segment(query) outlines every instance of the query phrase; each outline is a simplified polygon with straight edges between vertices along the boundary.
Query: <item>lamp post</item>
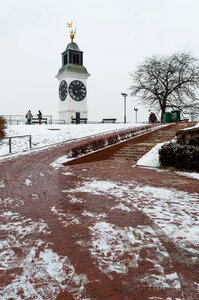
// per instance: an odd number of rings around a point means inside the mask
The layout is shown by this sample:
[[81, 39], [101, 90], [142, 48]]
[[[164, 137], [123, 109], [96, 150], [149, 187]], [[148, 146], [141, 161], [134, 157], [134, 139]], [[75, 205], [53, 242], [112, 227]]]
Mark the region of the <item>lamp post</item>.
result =
[[135, 114], [135, 121], [137, 124], [137, 115], [138, 109], [136, 108], [134, 108]]
[[124, 123], [126, 123], [126, 100], [127, 94], [125, 93], [121, 93], [121, 94], [124, 98]]

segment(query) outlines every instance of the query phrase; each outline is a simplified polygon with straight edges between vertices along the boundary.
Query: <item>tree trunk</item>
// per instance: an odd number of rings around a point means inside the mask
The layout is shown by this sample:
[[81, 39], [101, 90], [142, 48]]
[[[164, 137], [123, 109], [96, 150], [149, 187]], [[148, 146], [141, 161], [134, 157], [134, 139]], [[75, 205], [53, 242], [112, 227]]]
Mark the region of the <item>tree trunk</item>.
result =
[[163, 123], [163, 116], [166, 110], [166, 107], [161, 107], [161, 123]]

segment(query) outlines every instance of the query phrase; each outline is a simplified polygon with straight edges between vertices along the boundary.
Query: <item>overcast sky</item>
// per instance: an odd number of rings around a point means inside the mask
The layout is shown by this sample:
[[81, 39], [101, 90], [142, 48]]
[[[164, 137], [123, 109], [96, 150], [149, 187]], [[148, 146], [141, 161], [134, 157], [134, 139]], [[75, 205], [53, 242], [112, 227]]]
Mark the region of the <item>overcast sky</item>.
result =
[[[138, 64], [146, 57], [156, 54], [168, 54], [181, 51], [191, 52], [194, 56], [199, 57], [198, 29], [199, 25], [199, 0], [78, 0], [74, 1], [62, 0], [0, 0], [0, 35], [1, 39], [0, 58], [0, 114], [25, 114], [29, 108], [35, 115], [39, 109], [45, 114], [49, 114], [57, 118], [58, 114], [58, 82], [55, 76], [61, 66], [61, 55], [70, 41], [68, 29], [65, 24], [70, 21], [76, 22], [77, 33], [74, 41], [84, 53], [84, 65], [91, 75], [88, 79], [88, 116], [90, 121], [99, 120], [103, 118], [115, 117], [119, 121], [123, 121], [124, 111], [124, 101], [121, 92], [129, 94], [130, 78], [129, 73], [133, 72]], [[148, 109], [144, 109], [135, 102], [135, 98], [127, 96], [127, 122], [135, 121], [135, 107], [139, 107], [138, 116], [138, 121], [148, 120]]]

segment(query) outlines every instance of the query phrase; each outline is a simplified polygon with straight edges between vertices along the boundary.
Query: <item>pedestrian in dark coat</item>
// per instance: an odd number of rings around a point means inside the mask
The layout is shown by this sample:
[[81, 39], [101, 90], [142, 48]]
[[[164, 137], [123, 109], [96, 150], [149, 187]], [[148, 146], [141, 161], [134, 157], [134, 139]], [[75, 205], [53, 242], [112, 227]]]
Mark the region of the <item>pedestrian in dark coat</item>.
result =
[[157, 123], [157, 118], [155, 114], [156, 113], [151, 112], [149, 116], [149, 123]]
[[39, 109], [37, 116], [38, 116], [39, 124], [41, 124], [42, 116], [42, 114], [40, 110]]

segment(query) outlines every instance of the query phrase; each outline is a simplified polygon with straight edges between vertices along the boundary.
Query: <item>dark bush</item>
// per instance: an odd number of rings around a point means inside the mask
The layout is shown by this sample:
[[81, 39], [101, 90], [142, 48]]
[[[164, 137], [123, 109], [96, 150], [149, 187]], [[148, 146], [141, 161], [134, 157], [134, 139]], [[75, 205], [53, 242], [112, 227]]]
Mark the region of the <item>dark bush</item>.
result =
[[118, 134], [114, 134], [114, 135], [107, 137], [107, 140], [106, 138], [108, 145], [116, 144], [115, 143], [119, 142], [119, 138]]
[[5, 136], [6, 121], [5, 120], [1, 115], [0, 118], [0, 140], [4, 138]]
[[192, 127], [192, 128], [185, 130], [181, 130], [177, 131], [176, 135], [177, 139], [176, 142], [179, 144], [184, 145], [188, 145], [195, 146], [199, 147], [199, 127]]
[[159, 158], [161, 166], [170, 166], [183, 170], [192, 170], [199, 171], [199, 147], [188, 145], [182, 145], [172, 142], [163, 145], [159, 151]]
[[197, 138], [194, 138], [190, 139], [188, 144], [192, 146], [196, 146], [199, 147], [199, 139]]

